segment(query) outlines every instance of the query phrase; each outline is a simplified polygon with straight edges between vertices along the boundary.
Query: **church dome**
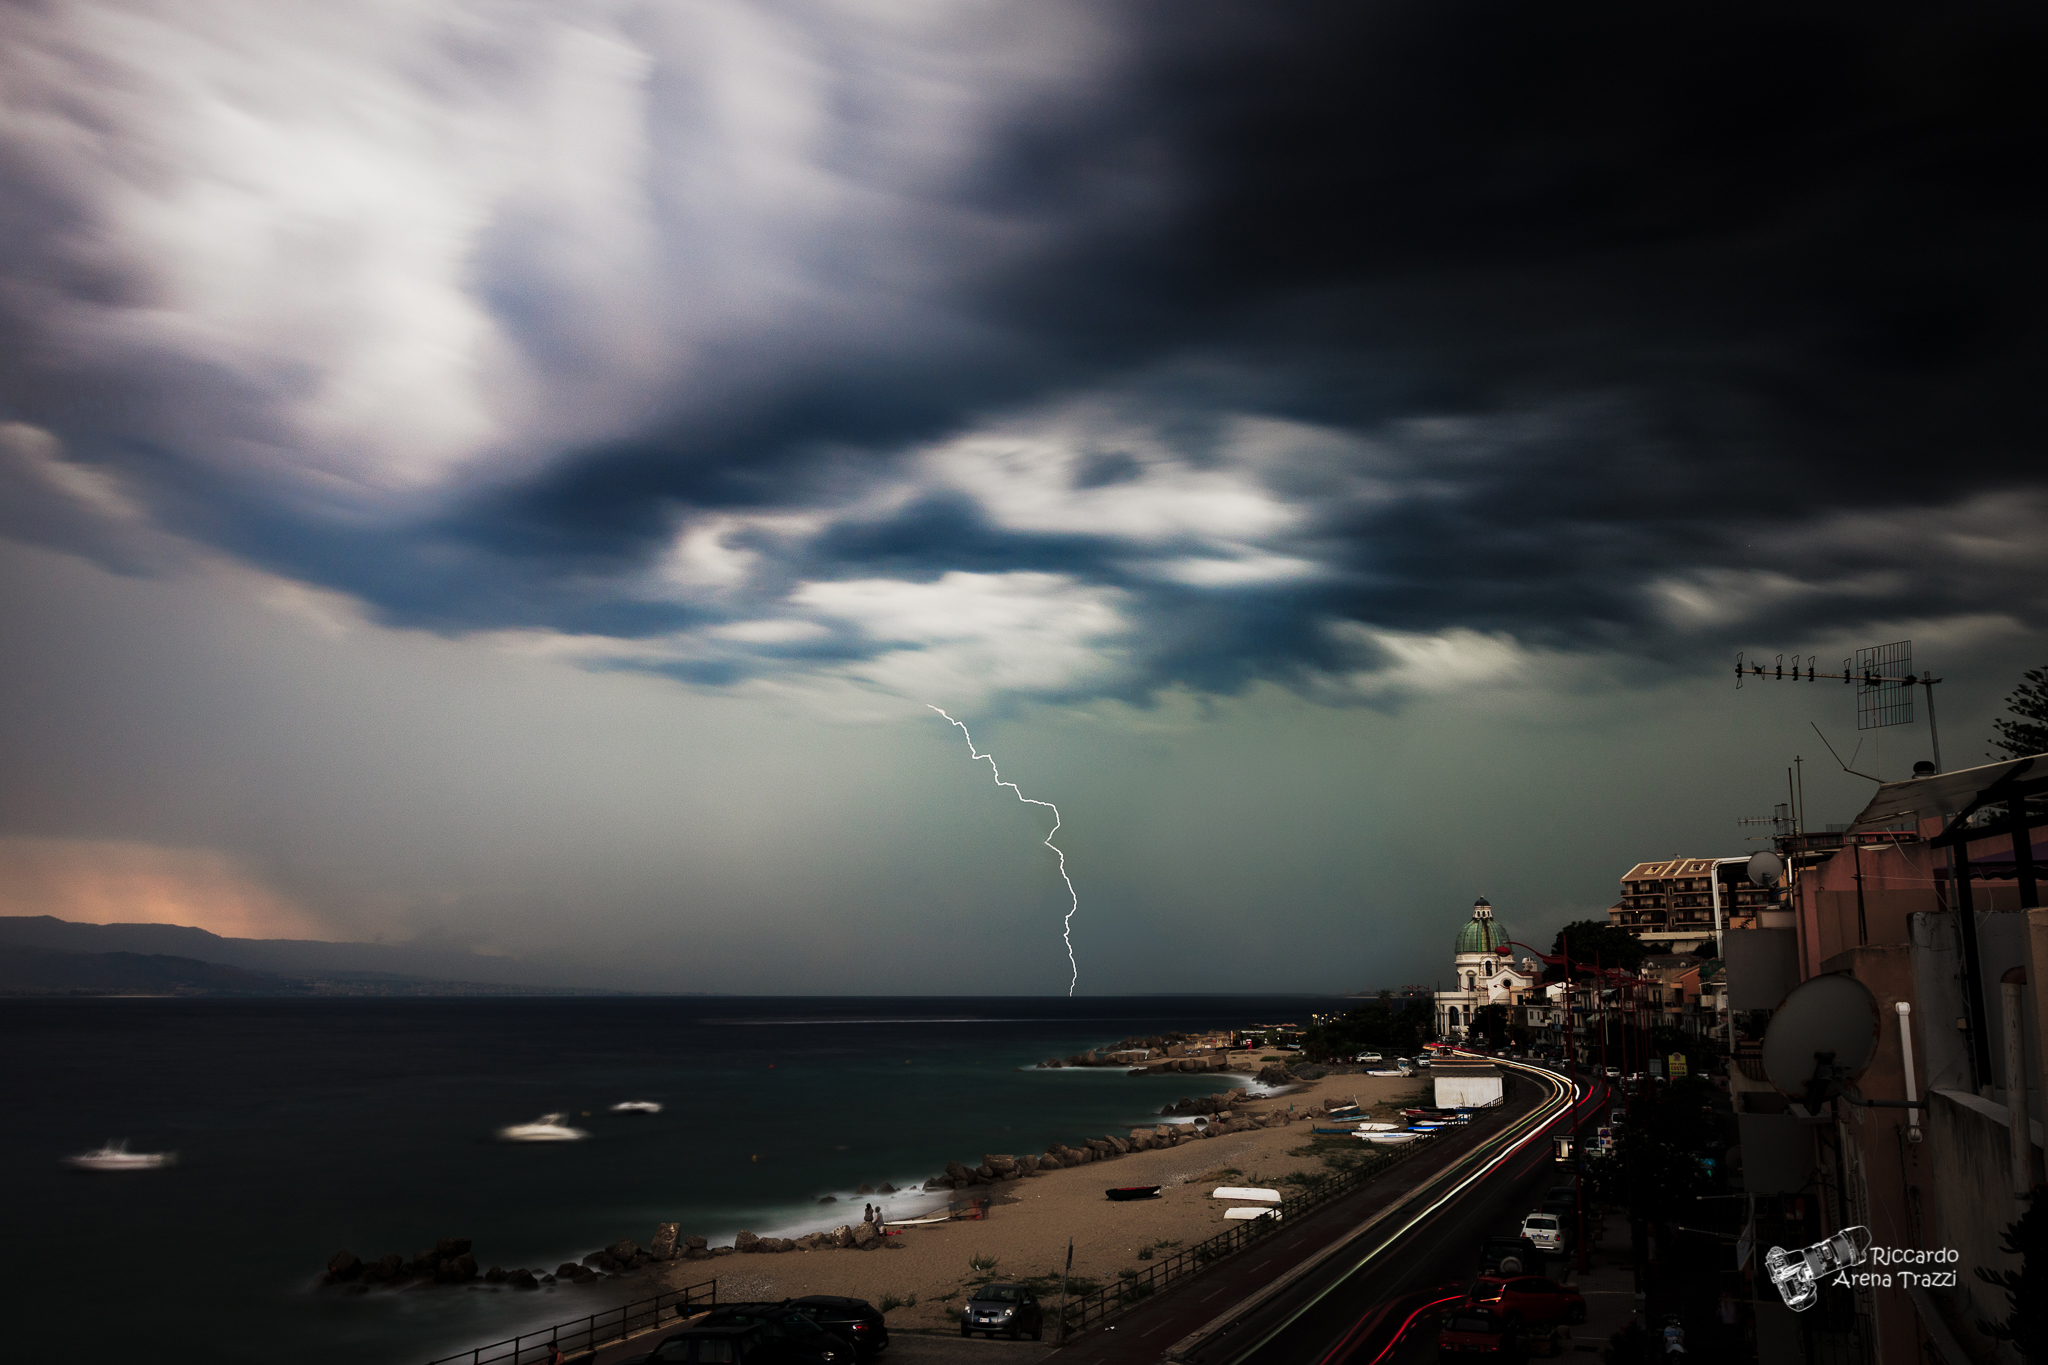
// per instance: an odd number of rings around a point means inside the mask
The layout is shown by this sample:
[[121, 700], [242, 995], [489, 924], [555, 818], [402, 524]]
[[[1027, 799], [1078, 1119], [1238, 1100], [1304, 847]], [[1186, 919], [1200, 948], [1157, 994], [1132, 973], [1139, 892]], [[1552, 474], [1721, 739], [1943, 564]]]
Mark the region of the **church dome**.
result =
[[1472, 918], [1461, 928], [1456, 941], [1455, 954], [1486, 953], [1495, 952], [1508, 945], [1508, 936], [1504, 928], [1493, 918], [1491, 904], [1482, 897], [1474, 905]]

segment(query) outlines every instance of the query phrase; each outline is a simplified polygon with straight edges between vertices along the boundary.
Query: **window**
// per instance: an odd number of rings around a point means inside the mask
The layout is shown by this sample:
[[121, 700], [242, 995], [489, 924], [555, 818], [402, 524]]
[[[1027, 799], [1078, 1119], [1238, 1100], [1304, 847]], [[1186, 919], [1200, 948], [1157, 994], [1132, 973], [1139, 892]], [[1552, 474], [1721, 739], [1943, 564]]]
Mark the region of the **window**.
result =
[[1466, 980], [1466, 990], [1472, 990], [1476, 989], [1476, 975], [1468, 972]]

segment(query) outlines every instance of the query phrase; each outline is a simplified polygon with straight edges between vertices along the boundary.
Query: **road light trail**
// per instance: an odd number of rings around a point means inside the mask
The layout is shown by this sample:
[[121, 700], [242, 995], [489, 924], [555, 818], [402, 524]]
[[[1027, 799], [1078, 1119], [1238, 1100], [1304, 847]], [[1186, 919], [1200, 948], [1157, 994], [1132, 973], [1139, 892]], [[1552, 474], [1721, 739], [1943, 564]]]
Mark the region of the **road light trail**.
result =
[[1066, 870], [1063, 851], [1052, 841], [1061, 828], [1060, 812], [1054, 803], [1027, 797], [1015, 783], [1003, 780], [992, 755], [978, 751], [966, 725], [935, 705], [927, 704], [929, 708], [943, 717], [947, 722], [960, 729], [967, 741], [973, 759], [989, 761], [996, 784], [1013, 790], [1020, 802], [1044, 807], [1053, 811], [1055, 823], [1043, 842], [1058, 856], [1060, 875], [1070, 894], [1070, 908], [1064, 917], [1062, 935], [1070, 962], [1070, 998], [1073, 994], [1078, 980], [1078, 968], [1071, 940], [1071, 919], [1078, 909], [1078, 896]]

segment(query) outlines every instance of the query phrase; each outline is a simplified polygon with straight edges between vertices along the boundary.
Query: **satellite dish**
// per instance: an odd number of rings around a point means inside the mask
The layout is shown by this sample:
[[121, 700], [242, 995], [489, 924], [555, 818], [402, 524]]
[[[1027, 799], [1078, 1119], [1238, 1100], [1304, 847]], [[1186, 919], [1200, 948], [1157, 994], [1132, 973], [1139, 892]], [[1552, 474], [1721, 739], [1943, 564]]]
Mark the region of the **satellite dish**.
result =
[[1877, 1000], [1863, 984], [1847, 974], [1814, 977], [1792, 989], [1772, 1016], [1762, 1046], [1762, 1060], [1769, 1083], [1790, 1098], [1804, 1102], [1818, 1065], [1817, 1054], [1829, 1054], [1835, 1080], [1846, 1083], [1859, 1077], [1872, 1061], [1881, 1032]]
[[1783, 862], [1776, 853], [1764, 849], [1753, 855], [1747, 866], [1747, 875], [1751, 883], [1759, 887], [1771, 887], [1776, 885], [1783, 871]]

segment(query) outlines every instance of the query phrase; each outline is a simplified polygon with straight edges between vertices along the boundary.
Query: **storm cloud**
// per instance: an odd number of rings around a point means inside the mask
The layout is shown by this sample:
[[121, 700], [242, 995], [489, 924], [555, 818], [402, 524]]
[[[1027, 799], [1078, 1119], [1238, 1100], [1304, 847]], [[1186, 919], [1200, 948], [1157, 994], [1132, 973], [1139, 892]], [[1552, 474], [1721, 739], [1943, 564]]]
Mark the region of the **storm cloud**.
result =
[[657, 670], [699, 685], [1070, 700], [1281, 684], [1321, 700], [1377, 702], [1546, 657], [1597, 656], [1643, 678], [1761, 646], [1816, 645], [1905, 623], [2037, 633], [2048, 625], [2048, 547], [2035, 395], [2043, 368], [2041, 16], [2013, 5], [1882, 12], [1862, 7], [1415, 5], [391, 5], [25, 5], [0, 18], [0, 450], [13, 534], [133, 573], [166, 572], [161, 538], [220, 549], [280, 576], [351, 595], [392, 625], [539, 633], [594, 667]]

